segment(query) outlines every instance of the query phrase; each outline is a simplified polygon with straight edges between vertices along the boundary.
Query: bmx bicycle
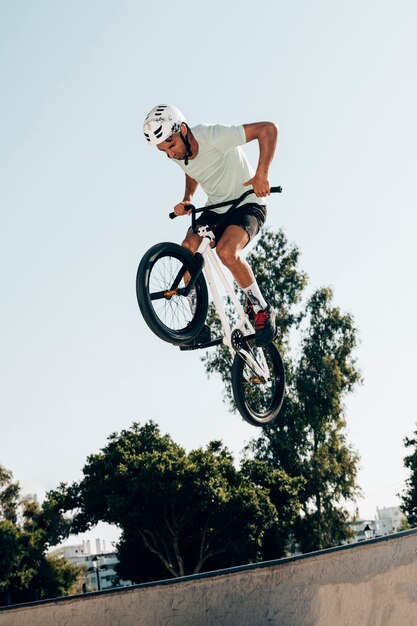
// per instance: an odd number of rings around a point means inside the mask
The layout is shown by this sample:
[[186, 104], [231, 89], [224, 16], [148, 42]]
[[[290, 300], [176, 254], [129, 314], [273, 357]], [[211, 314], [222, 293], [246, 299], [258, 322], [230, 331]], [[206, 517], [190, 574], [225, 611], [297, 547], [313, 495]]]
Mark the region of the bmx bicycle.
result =
[[[136, 291], [139, 307], [146, 324], [161, 339], [185, 350], [203, 349], [223, 344], [230, 350], [233, 360], [231, 375], [233, 397], [237, 408], [244, 419], [252, 425], [261, 427], [272, 422], [278, 415], [282, 405], [285, 391], [285, 374], [282, 359], [278, 349], [273, 342], [261, 348], [255, 345], [255, 332], [249, 315], [245, 310], [222, 269], [216, 254], [210, 245], [214, 240], [213, 229], [254, 190], [249, 190], [236, 199], [197, 209], [191, 204], [186, 206], [191, 210], [192, 230], [202, 238], [200, 246], [194, 255], [177, 243], [165, 242], [154, 245], [145, 253], [139, 265], [136, 280]], [[197, 339], [205, 323], [209, 305], [207, 283], [209, 284], [214, 305], [221, 322], [222, 335], [206, 343], [198, 343]], [[216, 225], [210, 227], [196, 224], [196, 213], [230, 205], [228, 212], [220, 214]], [[236, 312], [238, 321], [236, 327], [232, 329], [213, 273], [215, 272]], [[194, 288], [193, 307], [187, 297]], [[271, 193], [282, 191], [281, 187], [271, 187]], [[171, 212], [170, 217], [175, 218], [175, 214]]]

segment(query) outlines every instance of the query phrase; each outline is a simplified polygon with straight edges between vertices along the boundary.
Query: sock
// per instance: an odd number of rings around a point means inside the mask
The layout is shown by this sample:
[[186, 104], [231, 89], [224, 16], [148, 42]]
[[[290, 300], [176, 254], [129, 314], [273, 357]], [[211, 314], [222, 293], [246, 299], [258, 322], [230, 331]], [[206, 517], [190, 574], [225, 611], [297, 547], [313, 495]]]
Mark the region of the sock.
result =
[[197, 303], [197, 298], [196, 289], [194, 286], [193, 288], [188, 295], [187, 298], [189, 305], [191, 313], [194, 317], [196, 311]]
[[261, 310], [267, 309], [267, 304], [261, 293], [256, 280], [248, 287], [243, 289], [244, 292], [248, 298], [252, 305], [255, 313], [257, 313]]

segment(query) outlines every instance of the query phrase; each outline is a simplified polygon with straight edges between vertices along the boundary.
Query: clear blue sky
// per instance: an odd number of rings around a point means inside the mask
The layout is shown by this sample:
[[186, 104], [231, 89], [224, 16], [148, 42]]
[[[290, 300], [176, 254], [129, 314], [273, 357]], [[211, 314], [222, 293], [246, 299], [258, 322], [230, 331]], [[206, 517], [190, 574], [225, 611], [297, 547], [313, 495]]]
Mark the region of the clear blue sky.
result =
[[[247, 1], [148, 3], [133, 1], [0, 0], [0, 185], [1, 325], [0, 462], [12, 471], [25, 488], [41, 495], [61, 482], [79, 479], [87, 454], [100, 450], [110, 433], [151, 418], [188, 449], [220, 437], [237, 455], [255, 431], [222, 405], [220, 381], [206, 379], [197, 353], [184, 354], [153, 336], [140, 317], [133, 291], [137, 264], [144, 251], [159, 240], [180, 241], [187, 223], [166, 219], [170, 209], [182, 197], [183, 177], [179, 169], [142, 140], [141, 126], [145, 115], [157, 102], [171, 102], [183, 110], [191, 124], [203, 122], [242, 123], [273, 119], [280, 129], [278, 152], [270, 172], [271, 184], [282, 184], [285, 194], [270, 201], [268, 226], [282, 229], [302, 250], [301, 266], [310, 276], [310, 289], [331, 284], [337, 305], [354, 315], [362, 339], [357, 355], [366, 383], [347, 401], [348, 438], [361, 454], [360, 482], [366, 498], [358, 503], [362, 514], [373, 517], [376, 506], [392, 506], [405, 478], [403, 437], [412, 433], [416, 420], [415, 386], [417, 343], [416, 249], [417, 93], [415, 63], [417, 56], [417, 5], [414, 0], [329, 2], [267, 0], [259, 5]], [[255, 144], [246, 148], [253, 165], [258, 157]]]

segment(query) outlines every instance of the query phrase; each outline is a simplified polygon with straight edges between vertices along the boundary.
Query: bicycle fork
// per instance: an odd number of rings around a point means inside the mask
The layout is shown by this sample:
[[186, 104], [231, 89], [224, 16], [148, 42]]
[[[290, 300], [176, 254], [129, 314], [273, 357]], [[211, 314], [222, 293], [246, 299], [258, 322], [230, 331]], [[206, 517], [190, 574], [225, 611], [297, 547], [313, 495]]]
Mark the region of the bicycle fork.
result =
[[[210, 262], [204, 264], [205, 274], [210, 287], [216, 309], [219, 315], [224, 334], [223, 342], [230, 350], [233, 355], [236, 351], [247, 364], [259, 383], [264, 383], [270, 380], [270, 374], [264, 353], [260, 350], [258, 358], [254, 358], [250, 351], [243, 346], [248, 339], [255, 340], [254, 329], [249, 319], [235, 293], [231, 288], [217, 259], [212, 250], [209, 246], [209, 242], [205, 238], [197, 251], [208, 256]], [[221, 280], [225, 289], [238, 313], [240, 320], [239, 328], [232, 332], [215, 282], [211, 265], [213, 266]], [[254, 382], [251, 372], [244, 372], [245, 380]], [[237, 331], [241, 337], [241, 342], [237, 343], [233, 336]], [[246, 326], [251, 334], [245, 337], [243, 333]]]

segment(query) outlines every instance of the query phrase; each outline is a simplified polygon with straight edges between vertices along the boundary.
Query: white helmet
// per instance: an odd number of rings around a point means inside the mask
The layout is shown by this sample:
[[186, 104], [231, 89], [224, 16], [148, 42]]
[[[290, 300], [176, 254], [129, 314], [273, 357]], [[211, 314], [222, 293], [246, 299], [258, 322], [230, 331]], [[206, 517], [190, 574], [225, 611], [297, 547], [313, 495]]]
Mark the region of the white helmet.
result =
[[158, 105], [152, 109], [146, 117], [144, 122], [143, 129], [147, 141], [152, 145], [156, 145], [164, 141], [176, 132], [178, 132], [182, 123], [186, 123], [186, 119], [176, 107], [171, 105]]

